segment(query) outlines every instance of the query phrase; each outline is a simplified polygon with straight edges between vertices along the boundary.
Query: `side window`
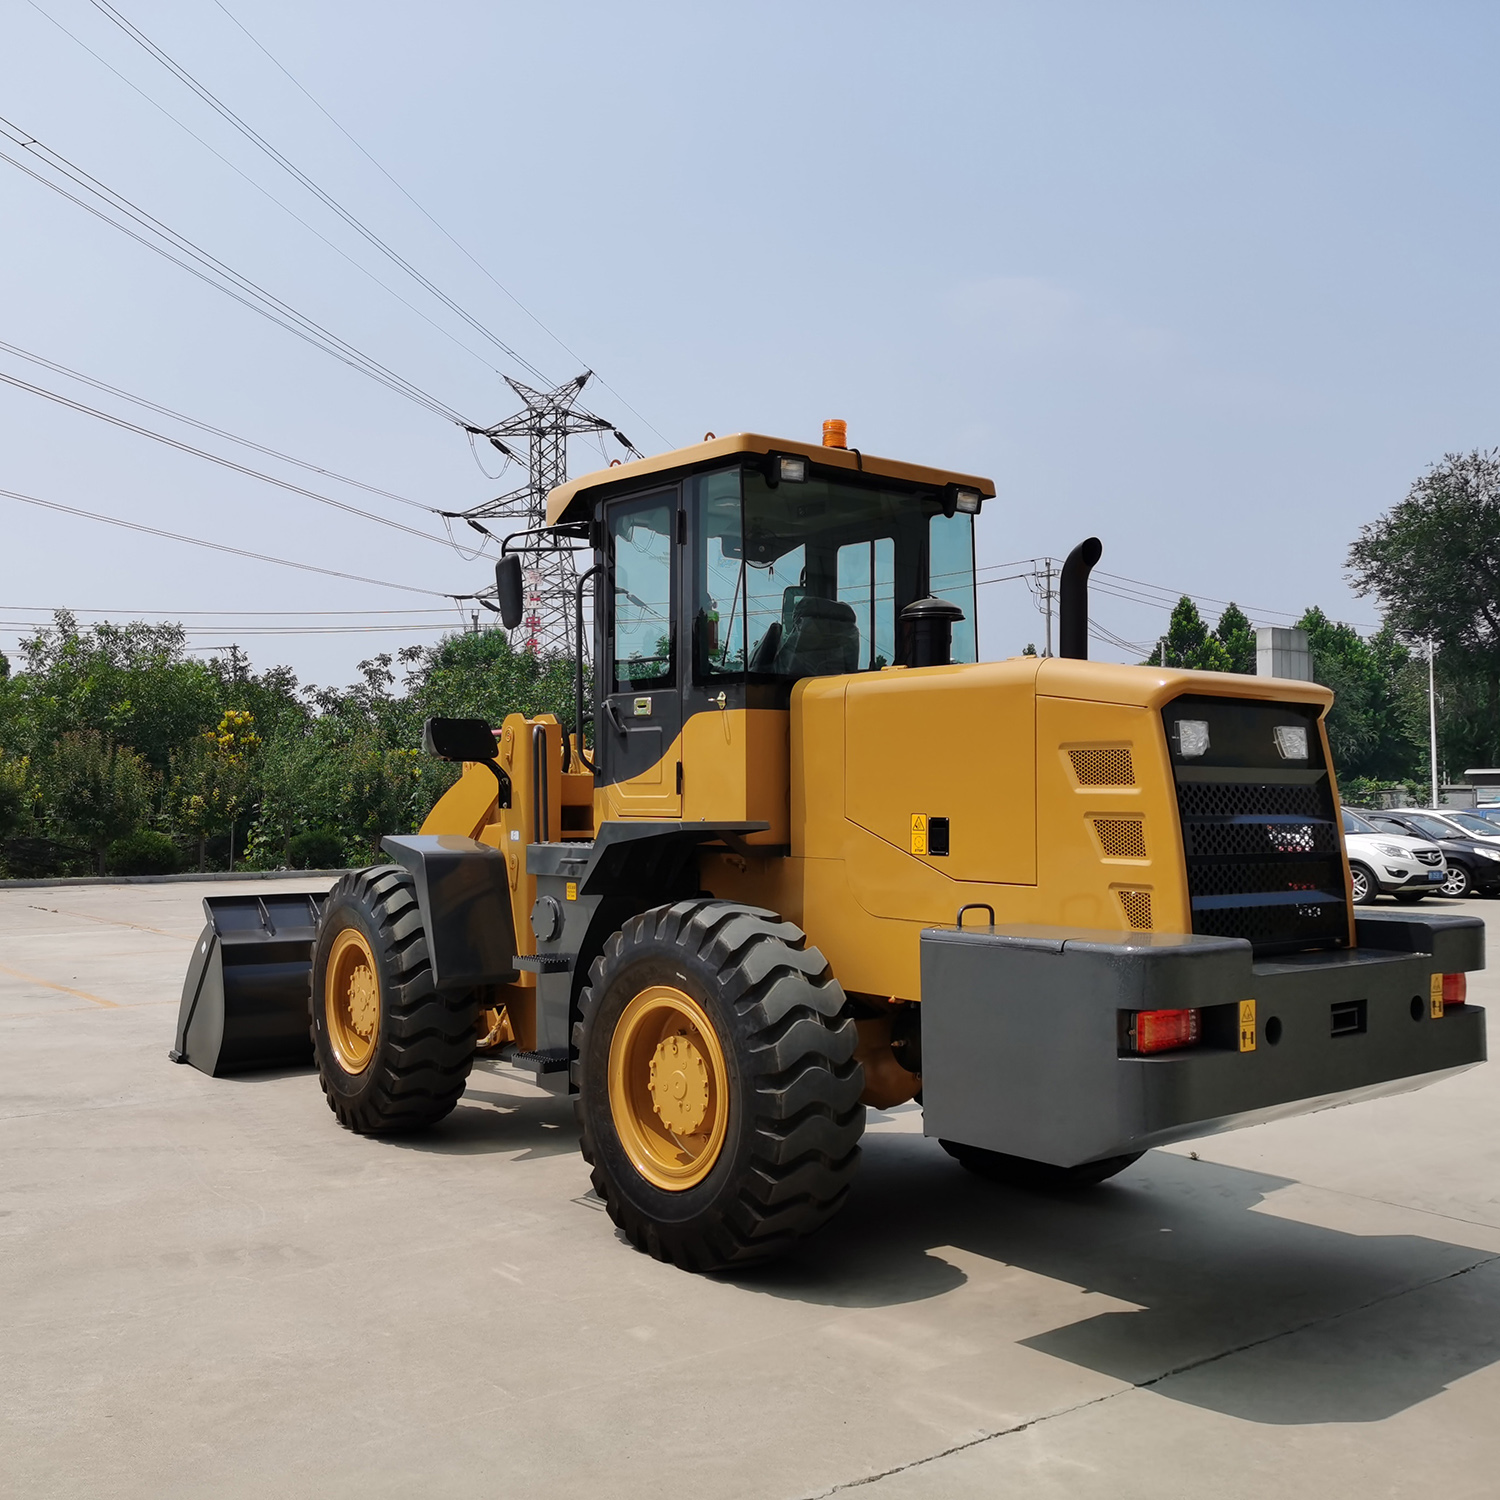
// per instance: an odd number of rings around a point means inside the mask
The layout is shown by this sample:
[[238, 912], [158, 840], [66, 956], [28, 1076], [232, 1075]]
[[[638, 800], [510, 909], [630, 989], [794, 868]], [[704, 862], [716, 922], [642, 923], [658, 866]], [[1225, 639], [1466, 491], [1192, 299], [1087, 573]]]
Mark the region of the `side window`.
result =
[[952, 661], [959, 663], [977, 662], [976, 603], [972, 516], [959, 513], [949, 518], [941, 514], [932, 516], [929, 526], [929, 594], [951, 601], [963, 610], [965, 619], [954, 624], [952, 638]]
[[837, 598], [853, 608], [859, 631], [859, 665], [861, 669], [878, 669], [892, 663], [895, 657], [895, 542], [887, 537], [847, 544], [839, 548], [837, 556]]
[[739, 469], [704, 475], [695, 481], [699, 544], [693, 613], [694, 631], [695, 674], [699, 682], [720, 674], [738, 674], [746, 668], [745, 639], [746, 614]]
[[610, 546], [614, 569], [611, 609], [613, 651], [612, 692], [671, 686], [673, 679], [673, 641], [671, 596], [673, 540], [675, 529], [675, 495], [666, 495], [613, 507], [609, 517]]

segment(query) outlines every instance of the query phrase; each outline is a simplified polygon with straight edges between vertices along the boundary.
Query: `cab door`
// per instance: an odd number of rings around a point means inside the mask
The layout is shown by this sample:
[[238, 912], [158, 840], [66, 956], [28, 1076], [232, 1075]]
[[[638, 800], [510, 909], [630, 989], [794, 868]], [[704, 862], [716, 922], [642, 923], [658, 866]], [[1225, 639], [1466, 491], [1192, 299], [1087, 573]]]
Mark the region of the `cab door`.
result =
[[678, 495], [676, 488], [617, 502], [606, 508], [608, 561], [607, 628], [601, 685], [600, 746], [604, 787], [614, 816], [681, 817], [681, 702], [677, 602], [679, 596]]

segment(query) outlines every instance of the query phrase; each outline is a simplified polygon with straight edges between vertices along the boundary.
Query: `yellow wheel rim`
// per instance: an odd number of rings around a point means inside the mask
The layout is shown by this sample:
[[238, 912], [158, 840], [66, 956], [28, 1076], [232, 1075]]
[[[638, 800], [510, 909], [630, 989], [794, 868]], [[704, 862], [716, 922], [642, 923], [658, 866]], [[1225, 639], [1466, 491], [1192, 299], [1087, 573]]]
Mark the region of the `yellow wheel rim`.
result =
[[608, 1069], [609, 1101], [615, 1128], [633, 1166], [650, 1184], [668, 1191], [683, 1191], [701, 1182], [716, 1164], [725, 1140], [729, 1100], [728, 1075], [722, 1047], [710, 1019], [699, 1003], [681, 990], [668, 986], [653, 986], [639, 993], [626, 1007], [611, 1038]]
[[361, 1073], [371, 1060], [379, 1037], [380, 1000], [376, 961], [366, 937], [357, 928], [349, 927], [340, 931], [334, 942], [325, 971], [325, 1011], [330, 1042], [340, 1065], [347, 1073]]

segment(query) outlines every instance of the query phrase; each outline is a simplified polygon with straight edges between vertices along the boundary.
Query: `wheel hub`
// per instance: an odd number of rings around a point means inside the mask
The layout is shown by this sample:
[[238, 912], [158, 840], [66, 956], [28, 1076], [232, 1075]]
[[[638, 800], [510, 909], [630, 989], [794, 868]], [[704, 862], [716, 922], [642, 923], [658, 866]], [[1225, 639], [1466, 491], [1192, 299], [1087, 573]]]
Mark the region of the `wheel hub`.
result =
[[324, 975], [324, 1011], [328, 1036], [338, 1064], [349, 1074], [358, 1074], [368, 1066], [376, 1050], [380, 1026], [380, 992], [374, 954], [362, 931], [351, 926], [339, 931], [329, 954]]
[[367, 1040], [373, 1036], [378, 1018], [378, 992], [374, 975], [370, 967], [362, 963], [355, 967], [349, 977], [348, 984], [347, 1002], [352, 1028], [362, 1038]]
[[700, 1131], [707, 1114], [710, 1100], [708, 1067], [701, 1053], [684, 1032], [663, 1039], [658, 1045], [650, 1064], [649, 1087], [655, 1112], [669, 1131], [678, 1135], [694, 1135]]
[[705, 1006], [684, 990], [669, 985], [652, 985], [638, 992], [622, 1011], [611, 1038], [608, 1065], [609, 1107], [619, 1139], [636, 1171], [656, 1189], [681, 1192], [701, 1182], [712, 1170], [723, 1148], [728, 1124], [730, 1076], [723, 1046]]

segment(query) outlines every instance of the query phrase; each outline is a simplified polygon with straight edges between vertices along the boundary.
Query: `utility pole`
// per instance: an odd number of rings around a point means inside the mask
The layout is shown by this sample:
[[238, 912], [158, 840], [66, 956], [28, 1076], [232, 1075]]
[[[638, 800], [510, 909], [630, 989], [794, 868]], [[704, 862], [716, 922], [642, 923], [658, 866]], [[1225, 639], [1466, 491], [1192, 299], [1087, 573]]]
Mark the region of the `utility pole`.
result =
[[[467, 429], [474, 436], [482, 436], [508, 460], [522, 457], [511, 444], [518, 439], [526, 442], [527, 484], [465, 512], [444, 513], [487, 535], [494, 535], [479, 522], [491, 518], [516, 519], [527, 533], [511, 550], [521, 556], [525, 611], [513, 641], [532, 654], [567, 653], [571, 648], [573, 602], [577, 576], [574, 547], [569, 539], [544, 534], [547, 493], [568, 480], [567, 441], [571, 435], [609, 432], [633, 458], [642, 456], [612, 422], [577, 406], [577, 398], [592, 373], [587, 372], [551, 390], [535, 390], [508, 376], [506, 382], [525, 404], [522, 410], [490, 427]], [[477, 596], [485, 603], [494, 598], [493, 586]]]
[[1052, 560], [1049, 556], [1045, 561], [1044, 603], [1046, 618], [1046, 635], [1044, 656], [1048, 658], [1052, 657], [1052, 617], [1054, 597], [1052, 582], [1053, 576]]
[[1436, 808], [1440, 805], [1439, 794], [1439, 780], [1434, 660], [1435, 656], [1435, 647], [1433, 638], [1429, 636], [1429, 718], [1430, 740], [1430, 760], [1432, 795], [1431, 806]]

